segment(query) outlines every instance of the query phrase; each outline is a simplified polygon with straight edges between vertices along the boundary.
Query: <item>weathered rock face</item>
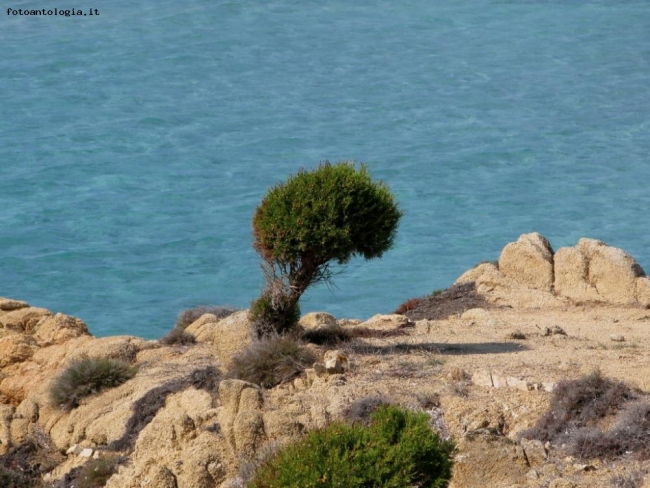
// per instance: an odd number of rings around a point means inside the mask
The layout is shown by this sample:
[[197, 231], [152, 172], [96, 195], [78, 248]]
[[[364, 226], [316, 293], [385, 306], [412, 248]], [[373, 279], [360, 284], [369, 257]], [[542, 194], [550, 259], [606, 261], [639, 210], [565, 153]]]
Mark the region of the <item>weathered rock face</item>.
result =
[[251, 328], [248, 311], [244, 310], [235, 313], [219, 320], [213, 314], [205, 314], [196, 321], [188, 326], [185, 331], [194, 336], [198, 342], [208, 342], [213, 344], [216, 352], [223, 364], [227, 364], [232, 357], [248, 345], [251, 341], [250, 332]]
[[315, 329], [333, 327], [337, 325], [336, 318], [332, 315], [328, 313], [320, 312], [312, 312], [308, 313], [301, 317], [299, 323], [303, 328], [308, 329]]
[[553, 288], [554, 279], [553, 260], [553, 251], [548, 240], [538, 233], [522, 234], [516, 242], [507, 244], [502, 251], [499, 261], [499, 269], [503, 274], [521, 284], [534, 289], [551, 292]]
[[[609, 246], [600, 241], [592, 239], [581, 239], [574, 248], [563, 248], [558, 251], [560, 258], [556, 266], [556, 291], [575, 300], [597, 300], [620, 304], [631, 304], [644, 301], [643, 292], [637, 294], [637, 286], [642, 289], [647, 282], [644, 271], [632, 257], [623, 250]], [[640, 280], [641, 284], [637, 285]]]
[[598, 301], [623, 305], [636, 304], [644, 306], [650, 305], [650, 281], [639, 264], [626, 252], [597, 240], [582, 238], [575, 247], [562, 247], [555, 253], [546, 239], [537, 233], [521, 235], [516, 242], [507, 244], [503, 250], [497, 267], [489, 263], [480, 265], [462, 275], [455, 283], [475, 282], [478, 292], [494, 303], [518, 307], [537, 308], [544, 306], [561, 306], [566, 299], [574, 301]]

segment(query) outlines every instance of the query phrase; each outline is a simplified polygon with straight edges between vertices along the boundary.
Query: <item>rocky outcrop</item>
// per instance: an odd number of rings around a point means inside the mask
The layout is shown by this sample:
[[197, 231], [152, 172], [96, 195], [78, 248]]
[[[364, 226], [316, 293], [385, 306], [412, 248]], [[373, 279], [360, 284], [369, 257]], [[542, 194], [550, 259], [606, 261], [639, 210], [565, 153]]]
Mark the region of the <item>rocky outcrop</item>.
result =
[[538, 233], [522, 234], [516, 242], [508, 243], [502, 251], [499, 260], [499, 270], [506, 276], [525, 286], [535, 289], [549, 292], [553, 290], [554, 277], [553, 260], [553, 250], [548, 240]]
[[202, 342], [211, 343], [214, 347], [217, 355], [224, 364], [227, 364], [233, 356], [239, 352], [251, 342], [250, 329], [250, 322], [248, 311], [244, 310], [232, 314], [224, 318], [220, 319], [211, 314], [205, 314], [185, 329], [185, 332], [194, 336], [197, 342]]
[[497, 265], [486, 262], [463, 274], [456, 283], [475, 282], [478, 292], [494, 303], [522, 308], [535, 308], [563, 305], [568, 299], [574, 302], [597, 301], [621, 305], [650, 305], [650, 281], [639, 264], [626, 252], [597, 240], [583, 238], [573, 247], [562, 247], [555, 253], [547, 240], [538, 233], [521, 235], [516, 242], [506, 244]]
[[335, 317], [329, 313], [319, 312], [312, 312], [308, 313], [301, 317], [299, 323], [303, 328], [308, 329], [315, 329], [335, 327], [337, 325], [337, 321]]

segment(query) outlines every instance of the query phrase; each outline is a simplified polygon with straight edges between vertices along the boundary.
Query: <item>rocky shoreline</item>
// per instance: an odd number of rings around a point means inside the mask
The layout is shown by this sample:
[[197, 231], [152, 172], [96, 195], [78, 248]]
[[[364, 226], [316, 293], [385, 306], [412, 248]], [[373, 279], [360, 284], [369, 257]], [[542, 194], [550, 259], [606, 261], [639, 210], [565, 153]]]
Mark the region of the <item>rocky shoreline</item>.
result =
[[[606, 376], [621, 380], [647, 394], [650, 389], [650, 279], [628, 253], [592, 239], [581, 239], [576, 246], [555, 250], [540, 234], [527, 234], [505, 246], [497, 263], [484, 263], [463, 274], [449, 291], [416, 300], [402, 314], [378, 315], [365, 322], [336, 318], [324, 313], [307, 314], [300, 321], [305, 330], [337, 326], [366, 333], [336, 347], [307, 345], [320, 360], [290, 382], [269, 389], [223, 376], [230, 358], [250, 342], [247, 311], [237, 312], [223, 319], [207, 313], [184, 329], [197, 343], [167, 345], [130, 336], [94, 338], [81, 320], [12, 299], [0, 297], [0, 458], [5, 467], [36, 470], [46, 486], [74, 486], [74, 473], [95, 457], [120, 456], [120, 465], [105, 485], [110, 488], [161, 487], [239, 487], [256, 457], [272, 446], [298, 440], [304, 433], [343, 416], [356, 400], [378, 396], [430, 415], [432, 427], [458, 444], [452, 486], [607, 487], [633, 473], [640, 480], [634, 487], [649, 486], [650, 461], [629, 457], [612, 460], [578, 459], [564, 455], [560, 446], [518, 439], [517, 434], [532, 426], [547, 408], [556, 382], [599, 370]], [[71, 360], [83, 356], [118, 359], [139, 368], [134, 379], [84, 399], [68, 413], [51, 405], [49, 390], [53, 380]]]

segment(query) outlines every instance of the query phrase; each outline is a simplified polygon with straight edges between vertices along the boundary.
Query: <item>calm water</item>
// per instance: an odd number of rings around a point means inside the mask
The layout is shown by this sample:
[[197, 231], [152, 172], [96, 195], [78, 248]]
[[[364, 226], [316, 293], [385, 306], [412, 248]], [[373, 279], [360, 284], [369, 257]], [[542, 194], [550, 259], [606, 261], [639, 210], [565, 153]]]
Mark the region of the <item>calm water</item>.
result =
[[[394, 309], [402, 300], [450, 285], [461, 273], [479, 261], [497, 258], [501, 248], [524, 232], [540, 231], [558, 248], [587, 235], [626, 249], [645, 267], [650, 268], [650, 234], [648, 227], [650, 164], [650, 11], [647, 0], [575, 1], [536, 0], [301, 1], [228, 2], [149, 0], [110, 0], [76, 7], [100, 10], [96, 16], [0, 16], [0, 294], [83, 318], [96, 336], [125, 333], [156, 338], [169, 330], [180, 310], [197, 304], [212, 303], [246, 307], [262, 286], [258, 257], [251, 247], [250, 217], [267, 188], [303, 166], [346, 159], [367, 162], [374, 177], [389, 183], [405, 213], [395, 248], [380, 260], [351, 262], [332, 290], [322, 285], [304, 296], [303, 311], [326, 310], [338, 316], [363, 318]], [[2, 8], [43, 8], [30, 2], [16, 1]]]

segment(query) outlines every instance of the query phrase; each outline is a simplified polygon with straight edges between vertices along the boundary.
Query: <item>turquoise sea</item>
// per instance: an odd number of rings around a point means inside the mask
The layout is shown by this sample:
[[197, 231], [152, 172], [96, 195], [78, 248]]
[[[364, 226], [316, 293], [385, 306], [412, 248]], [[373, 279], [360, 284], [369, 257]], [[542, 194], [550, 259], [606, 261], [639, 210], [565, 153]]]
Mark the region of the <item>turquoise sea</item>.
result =
[[84, 0], [73, 7], [85, 13], [97, 8], [99, 15], [14, 15], [13, 11], [51, 8], [44, 2], [18, 1], [3, 4], [0, 16], [0, 294], [83, 318], [94, 335], [132, 334], [155, 339], [170, 330], [180, 310], [199, 304], [227, 304], [245, 308], [263, 285], [258, 258], [251, 246], [251, 215], [267, 189], [302, 167], [312, 168], [322, 160], [367, 162], [373, 176], [389, 184], [405, 213], [395, 247], [380, 260], [351, 262], [332, 287], [313, 288], [303, 299], [303, 311], [324, 310], [341, 317], [365, 317], [391, 311], [405, 299], [445, 287], [478, 261], [496, 259], [503, 246], [525, 232], [540, 231], [558, 249], [588, 235], [627, 250], [645, 267], [650, 268], [650, 160], [650, 6], [647, 0], [450, 0], [362, 1], [325, 0], [241, 1]]

